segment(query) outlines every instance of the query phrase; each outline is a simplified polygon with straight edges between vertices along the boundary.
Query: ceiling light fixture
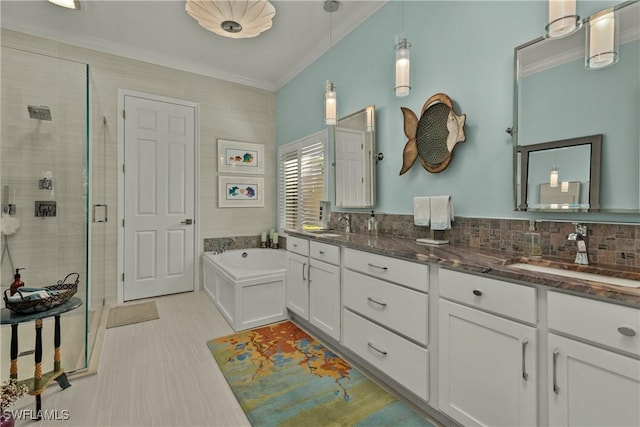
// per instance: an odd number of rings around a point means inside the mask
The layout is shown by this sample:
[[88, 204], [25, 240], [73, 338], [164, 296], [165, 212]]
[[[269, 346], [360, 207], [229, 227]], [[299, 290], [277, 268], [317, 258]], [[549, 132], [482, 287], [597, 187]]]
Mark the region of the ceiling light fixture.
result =
[[[325, 90], [325, 122], [327, 125], [334, 126], [337, 122], [337, 110], [336, 87], [331, 81], [327, 80]], [[326, 0], [324, 4], [324, 10], [329, 13], [330, 21], [330, 50], [332, 47], [332, 13], [338, 9], [339, 5], [338, 1], [334, 0]]]
[[548, 10], [549, 22], [545, 28], [547, 38], [561, 38], [570, 35], [581, 28], [581, 22], [580, 18], [576, 13], [576, 0], [549, 0], [548, 5]]
[[255, 37], [272, 27], [272, 20], [276, 12], [274, 7], [268, 0], [256, 0], [252, 1], [242, 0], [186, 0], [185, 10], [204, 28], [220, 36], [231, 38], [250, 38]]
[[404, 35], [404, 0], [401, 5], [402, 17], [402, 33], [396, 36], [395, 51], [396, 49], [395, 74], [395, 96], [400, 97], [404, 97], [409, 95], [411, 89], [410, 82], [410, 50], [411, 45]]
[[48, 0], [50, 3], [63, 7], [70, 9], [74, 9], [78, 10], [80, 9], [80, 5], [78, 0]]
[[618, 62], [619, 35], [619, 29], [615, 21], [615, 12], [610, 9], [596, 14], [589, 18], [586, 34], [586, 46], [587, 51], [585, 61], [585, 65], [587, 69], [600, 69], [614, 64]]

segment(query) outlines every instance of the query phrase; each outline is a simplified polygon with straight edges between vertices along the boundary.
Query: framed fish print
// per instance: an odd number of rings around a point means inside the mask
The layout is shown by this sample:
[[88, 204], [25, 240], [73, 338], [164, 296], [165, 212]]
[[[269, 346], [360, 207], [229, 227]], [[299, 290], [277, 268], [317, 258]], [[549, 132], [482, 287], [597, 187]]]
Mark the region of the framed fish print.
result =
[[220, 208], [231, 207], [264, 207], [264, 179], [250, 176], [218, 176], [218, 195]]
[[260, 174], [264, 174], [264, 145], [260, 144], [237, 141], [218, 139], [218, 173], [225, 173]]

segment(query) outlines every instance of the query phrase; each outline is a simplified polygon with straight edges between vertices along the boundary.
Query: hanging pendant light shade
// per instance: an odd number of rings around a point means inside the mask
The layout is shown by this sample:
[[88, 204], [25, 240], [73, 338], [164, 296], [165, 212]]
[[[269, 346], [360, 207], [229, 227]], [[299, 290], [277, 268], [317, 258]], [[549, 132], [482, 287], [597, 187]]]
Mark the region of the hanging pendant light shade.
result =
[[401, 36], [397, 36], [397, 41], [395, 47], [396, 52], [395, 73], [396, 78], [395, 81], [395, 95], [398, 97], [403, 97], [409, 95], [411, 89], [410, 80], [410, 49], [411, 45], [405, 37]]
[[586, 41], [587, 51], [585, 61], [585, 65], [587, 69], [600, 69], [614, 64], [618, 62], [619, 35], [615, 20], [615, 12], [612, 10], [605, 10], [591, 17], [588, 22], [588, 27], [586, 33]]
[[551, 171], [550, 176], [550, 181], [549, 185], [553, 188], [558, 187], [558, 170], [557, 165], [554, 165]]
[[185, 10], [204, 28], [221, 36], [231, 38], [250, 38], [255, 37], [272, 27], [272, 20], [276, 12], [274, 7], [268, 0], [186, 0]]
[[[327, 80], [325, 88], [325, 124], [331, 126], [335, 126], [337, 122], [337, 110], [336, 87], [331, 81]], [[334, 0], [326, 0], [323, 7], [325, 11], [329, 13], [330, 19], [329, 24], [330, 22], [330, 50], [332, 47], [332, 13], [338, 9], [339, 5], [338, 1]]]
[[548, 7], [549, 13], [548, 11], [549, 22], [545, 28], [547, 38], [561, 38], [569, 35], [581, 28], [581, 22], [579, 17], [576, 13], [576, 0], [549, 0]]

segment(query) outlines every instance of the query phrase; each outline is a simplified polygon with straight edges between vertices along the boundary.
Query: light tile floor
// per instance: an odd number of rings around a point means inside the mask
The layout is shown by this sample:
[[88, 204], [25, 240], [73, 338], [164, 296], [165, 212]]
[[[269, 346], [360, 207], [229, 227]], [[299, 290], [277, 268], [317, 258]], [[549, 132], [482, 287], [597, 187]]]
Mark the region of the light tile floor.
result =
[[[42, 396], [42, 408], [58, 419], [35, 422], [30, 419], [16, 420], [16, 426], [173, 426], [246, 426], [250, 425], [205, 343], [211, 339], [234, 332], [202, 291], [170, 296], [156, 298], [160, 319], [106, 330], [98, 374], [70, 379], [72, 386], [64, 391], [54, 384]], [[35, 416], [35, 398], [28, 396], [19, 400], [11, 409], [23, 409], [25, 417]]]

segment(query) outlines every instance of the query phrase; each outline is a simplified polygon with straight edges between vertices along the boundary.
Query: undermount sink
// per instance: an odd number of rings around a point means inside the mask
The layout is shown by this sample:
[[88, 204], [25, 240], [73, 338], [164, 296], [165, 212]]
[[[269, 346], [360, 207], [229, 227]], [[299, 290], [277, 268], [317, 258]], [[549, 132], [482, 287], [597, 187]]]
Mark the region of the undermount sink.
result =
[[342, 235], [332, 229], [316, 229], [314, 230], [304, 230], [307, 232], [313, 234], [321, 235], [327, 237], [338, 237]]
[[640, 288], [640, 281], [615, 277], [599, 274], [591, 273], [580, 271], [567, 270], [560, 268], [524, 263], [515, 263], [508, 265], [508, 267], [518, 269], [549, 274], [559, 276], [567, 277], [620, 286], [636, 288]]

